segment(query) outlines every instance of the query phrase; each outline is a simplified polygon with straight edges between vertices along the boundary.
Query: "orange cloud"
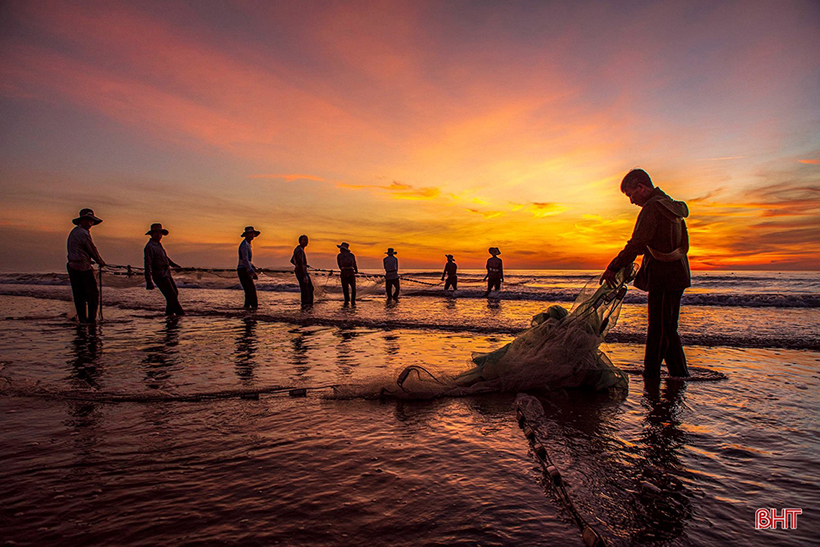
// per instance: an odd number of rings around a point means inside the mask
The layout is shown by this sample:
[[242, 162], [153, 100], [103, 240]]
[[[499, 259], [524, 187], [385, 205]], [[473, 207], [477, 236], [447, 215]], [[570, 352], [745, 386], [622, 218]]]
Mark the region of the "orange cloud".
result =
[[324, 178], [312, 175], [300, 174], [254, 174], [249, 176], [246, 178], [257, 179], [279, 179], [291, 182], [298, 180], [307, 180], [319, 182], [326, 182]]
[[799, 162], [805, 164], [820, 165], [820, 160], [818, 159], [806, 159], [804, 160], [799, 160]]

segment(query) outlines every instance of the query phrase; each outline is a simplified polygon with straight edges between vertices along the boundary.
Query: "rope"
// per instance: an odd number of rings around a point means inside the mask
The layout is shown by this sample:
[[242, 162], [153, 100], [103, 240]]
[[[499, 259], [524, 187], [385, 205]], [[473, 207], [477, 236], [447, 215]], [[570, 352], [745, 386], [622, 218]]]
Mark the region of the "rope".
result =
[[[518, 423], [528, 441], [533, 452], [537, 458], [545, 477], [549, 482], [554, 492], [564, 507], [570, 514], [574, 522], [582, 533], [582, 538], [588, 547], [606, 547], [606, 543], [601, 535], [589, 525], [576, 509], [566, 489], [561, 473], [551, 460], [547, 451], [537, 434], [538, 424], [531, 424], [522, 408], [522, 403], [517, 399], [516, 412]], [[527, 396], [528, 400], [532, 398]]]

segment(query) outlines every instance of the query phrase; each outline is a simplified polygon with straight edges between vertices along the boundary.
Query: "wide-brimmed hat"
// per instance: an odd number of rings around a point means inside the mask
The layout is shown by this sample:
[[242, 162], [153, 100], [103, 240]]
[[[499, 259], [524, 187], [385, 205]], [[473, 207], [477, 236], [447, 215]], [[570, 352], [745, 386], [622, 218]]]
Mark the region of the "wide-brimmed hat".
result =
[[446, 258], [450, 259], [454, 259], [454, 256], [451, 254], [445, 254]]
[[490, 247], [488, 250], [489, 253], [493, 255], [500, 255], [501, 253], [501, 251], [496, 247]]
[[261, 233], [260, 231], [256, 230], [255, 230], [253, 226], [246, 226], [244, 231], [241, 235], [241, 237], [245, 237], [247, 234], [252, 233], [256, 236], [258, 237]]
[[392, 255], [397, 254], [392, 247], [390, 248], [388, 248], [385, 254]]
[[340, 249], [346, 250], [349, 250], [349, 245], [347, 242], [343, 242], [340, 244], [336, 246]]
[[169, 234], [168, 230], [167, 230], [163, 228], [161, 223], [153, 223], [150, 228], [148, 232], [147, 231], [145, 235], [150, 235], [155, 232], [160, 232], [164, 235], [168, 235]]
[[81, 220], [86, 219], [91, 220], [94, 226], [102, 222], [102, 219], [95, 216], [93, 210], [88, 208], [85, 208], [80, 210], [78, 217], [72, 220], [73, 224], [78, 225]]

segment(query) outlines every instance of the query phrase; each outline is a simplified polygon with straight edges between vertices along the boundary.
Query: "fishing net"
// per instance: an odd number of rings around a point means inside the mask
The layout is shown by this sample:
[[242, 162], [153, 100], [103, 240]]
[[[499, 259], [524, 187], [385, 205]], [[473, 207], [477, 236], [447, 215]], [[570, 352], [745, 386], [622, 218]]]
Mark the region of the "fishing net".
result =
[[494, 391], [517, 391], [529, 389], [550, 389], [583, 388], [598, 390], [617, 388], [627, 389], [628, 383], [626, 375], [614, 365], [604, 353], [598, 349], [606, 334], [616, 323], [626, 291], [626, 284], [634, 278], [636, 267], [631, 265], [618, 272], [614, 285], [600, 285], [597, 279], [590, 280], [578, 296], [571, 311], [556, 305], [533, 317], [531, 328], [521, 333], [511, 342], [492, 352], [474, 354], [472, 358], [475, 367], [457, 376], [437, 378], [421, 367], [409, 367], [400, 374], [397, 383], [403, 392], [423, 395], [447, 395]]

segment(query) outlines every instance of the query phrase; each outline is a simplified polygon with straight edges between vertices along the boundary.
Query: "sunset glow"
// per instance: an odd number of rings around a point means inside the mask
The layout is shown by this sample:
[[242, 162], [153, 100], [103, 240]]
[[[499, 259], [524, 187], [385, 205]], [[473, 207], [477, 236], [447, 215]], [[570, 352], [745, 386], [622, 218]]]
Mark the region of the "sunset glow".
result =
[[0, 113], [3, 270], [62, 270], [66, 236], [80, 207], [90, 207], [106, 221], [92, 232], [103, 256], [113, 264], [140, 264], [147, 226], [160, 221], [172, 232], [164, 243], [175, 261], [191, 266], [232, 267], [243, 227], [252, 224], [263, 233], [254, 243], [256, 264], [273, 267], [286, 265], [299, 234], [308, 233], [310, 265], [330, 268], [341, 240], [349, 242], [362, 267], [379, 267], [385, 248], [396, 247], [403, 268], [443, 267], [445, 253], [453, 253], [462, 268], [482, 267], [489, 245], [501, 247], [506, 268], [603, 268], [628, 238], [638, 211], [619, 191], [620, 180], [631, 167], [644, 167], [663, 190], [690, 205], [691, 265], [697, 269], [820, 269], [820, 6], [815, 2], [508, 3], [446, 2], [7, 2], [0, 9]]

